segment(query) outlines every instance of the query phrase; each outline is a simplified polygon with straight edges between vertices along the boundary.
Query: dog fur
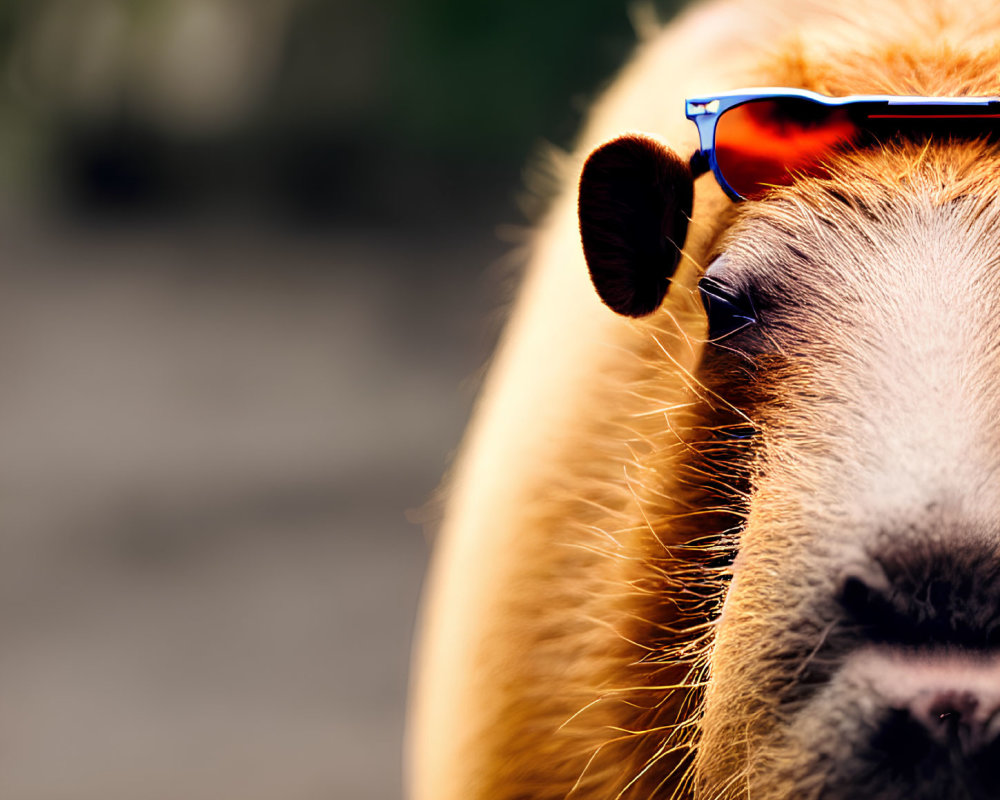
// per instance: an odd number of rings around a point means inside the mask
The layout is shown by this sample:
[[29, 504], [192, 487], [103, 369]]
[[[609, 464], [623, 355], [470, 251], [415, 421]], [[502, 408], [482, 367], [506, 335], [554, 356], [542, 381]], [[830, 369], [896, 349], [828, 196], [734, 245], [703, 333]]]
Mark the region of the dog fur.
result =
[[[642, 42], [633, 61], [596, 105], [565, 176], [565, 188], [534, 238], [530, 266], [455, 469], [426, 599], [410, 730], [411, 793], [414, 800], [561, 800], [565, 798], [813, 798], [880, 797], [980, 797], [985, 790], [934, 783], [897, 784], [850, 753], [856, 730], [871, 722], [860, 709], [873, 689], [864, 669], [881, 652], [842, 641], [842, 577], [862, 562], [894, 563], [893, 547], [947, 560], [956, 547], [977, 563], [998, 559], [998, 490], [982, 477], [1000, 468], [998, 343], [1000, 339], [1000, 152], [988, 141], [901, 145], [844, 158], [831, 177], [802, 180], [759, 203], [731, 204], [708, 175], [698, 180], [685, 253], [662, 308], [639, 321], [618, 317], [601, 304], [587, 278], [577, 227], [575, 195], [580, 166], [593, 147], [626, 131], [646, 131], [686, 157], [698, 147], [694, 126], [683, 117], [683, 98], [748, 86], [795, 86], [830, 94], [994, 95], [1000, 93], [1000, 6], [985, 0], [788, 1], [721, 0], [696, 7]], [[731, 346], [709, 345], [695, 283], [718, 253], [731, 281], [751, 280], [771, 298], [766, 322]]]

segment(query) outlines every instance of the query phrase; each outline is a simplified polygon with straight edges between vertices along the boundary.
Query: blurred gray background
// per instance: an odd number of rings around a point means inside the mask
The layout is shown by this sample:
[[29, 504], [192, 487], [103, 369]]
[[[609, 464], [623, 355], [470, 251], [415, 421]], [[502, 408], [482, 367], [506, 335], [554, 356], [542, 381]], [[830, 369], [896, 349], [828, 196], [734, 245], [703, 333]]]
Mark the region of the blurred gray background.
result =
[[408, 663], [420, 589], [435, 517], [434, 491], [456, 447], [511, 291], [511, 251], [539, 205], [520, 202], [522, 169], [547, 142], [566, 147], [585, 106], [635, 42], [628, 7], [620, 0], [28, 0], [0, 1], [0, 637], [0, 796], [6, 800], [321, 800], [393, 800], [402, 796], [401, 758]]

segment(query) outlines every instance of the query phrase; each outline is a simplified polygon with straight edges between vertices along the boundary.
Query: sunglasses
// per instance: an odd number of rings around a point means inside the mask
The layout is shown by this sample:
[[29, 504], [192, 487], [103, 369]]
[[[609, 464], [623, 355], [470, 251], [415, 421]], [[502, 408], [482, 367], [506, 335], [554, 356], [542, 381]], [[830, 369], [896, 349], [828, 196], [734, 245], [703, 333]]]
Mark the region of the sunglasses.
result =
[[686, 101], [686, 116], [697, 124], [701, 148], [691, 161], [695, 175], [711, 169], [723, 190], [734, 200], [757, 199], [773, 187], [790, 184], [796, 177], [828, 174], [823, 166], [831, 155], [900, 138], [924, 137], [933, 135], [982, 137], [996, 132], [988, 121], [1000, 121], [1000, 97], [937, 97], [866, 95], [830, 97], [804, 90], [785, 88], [745, 89]]

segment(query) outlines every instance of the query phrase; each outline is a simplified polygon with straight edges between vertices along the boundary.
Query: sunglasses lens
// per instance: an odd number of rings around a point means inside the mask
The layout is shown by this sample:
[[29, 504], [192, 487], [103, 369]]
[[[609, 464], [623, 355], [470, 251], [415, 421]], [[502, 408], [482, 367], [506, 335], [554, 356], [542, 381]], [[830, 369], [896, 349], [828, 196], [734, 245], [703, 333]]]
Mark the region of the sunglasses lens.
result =
[[859, 129], [845, 109], [827, 106], [801, 98], [770, 98], [749, 101], [725, 111], [717, 121], [715, 137], [715, 156], [720, 171], [731, 188], [744, 198], [753, 199], [761, 196], [772, 186], [789, 184], [796, 174], [821, 174], [823, 159], [837, 148], [849, 144], [859, 136]]

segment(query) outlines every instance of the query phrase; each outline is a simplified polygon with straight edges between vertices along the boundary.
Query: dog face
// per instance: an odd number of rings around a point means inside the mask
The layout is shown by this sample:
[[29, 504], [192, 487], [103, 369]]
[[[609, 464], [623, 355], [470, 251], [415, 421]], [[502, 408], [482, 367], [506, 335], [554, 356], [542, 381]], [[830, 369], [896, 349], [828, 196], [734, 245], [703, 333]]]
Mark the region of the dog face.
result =
[[[708, 340], [696, 378], [707, 391], [706, 427], [716, 432], [733, 508], [741, 519], [722, 609], [715, 622], [693, 779], [698, 798], [987, 798], [1000, 786], [1000, 485], [993, 478], [1000, 466], [1000, 360], [1000, 206], [996, 178], [1000, 152], [984, 142], [913, 142], [839, 157], [826, 177], [805, 179], [740, 208], [705, 270]], [[674, 209], [690, 207], [686, 178], [668, 151], [655, 180], [637, 186], [634, 170], [619, 182], [602, 176], [599, 192], [589, 192], [587, 169], [580, 195], [585, 248], [598, 291], [607, 288], [600, 267], [611, 268], [642, 291], [610, 291], [623, 314], [641, 313], [658, 283], [647, 275], [649, 259], [632, 257], [614, 242], [635, 243], [635, 214], [599, 239], [618, 261], [594, 254], [591, 206], [609, 191], [631, 209], [641, 197], [655, 196], [648, 226], [672, 243], [683, 238]], [[615, 160], [600, 154], [590, 162], [604, 168]]]
[[755, 431], [744, 527], [715, 647], [699, 762], [707, 796], [713, 796], [738, 774], [761, 796], [987, 797], [993, 785], [999, 697], [990, 686], [1000, 611], [1000, 498], [990, 476], [1000, 464], [996, 347], [1000, 339], [1000, 253], [995, 245], [1000, 209], [987, 174], [997, 154], [974, 144], [921, 151], [917, 146], [842, 160], [834, 180], [806, 183], [747, 209], [728, 235], [707, 274], [753, 307], [757, 321], [709, 348], [706, 376], [728, 361], [719, 393], [732, 392]]

